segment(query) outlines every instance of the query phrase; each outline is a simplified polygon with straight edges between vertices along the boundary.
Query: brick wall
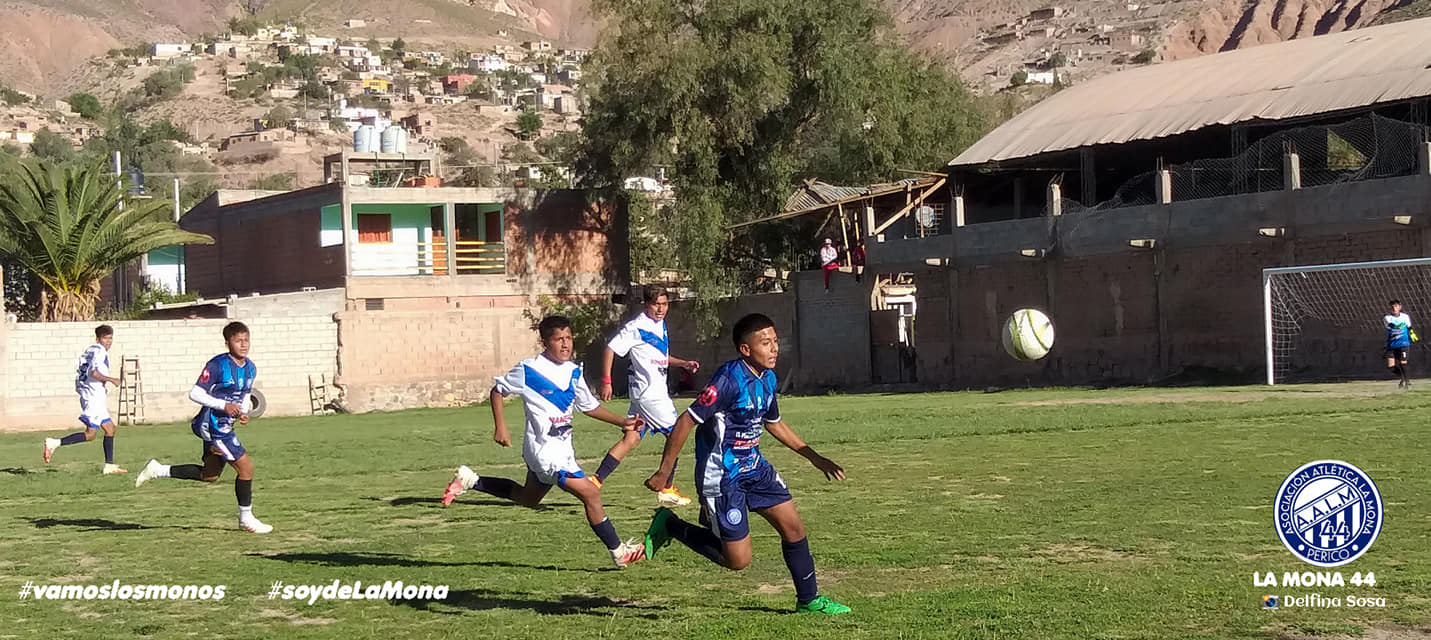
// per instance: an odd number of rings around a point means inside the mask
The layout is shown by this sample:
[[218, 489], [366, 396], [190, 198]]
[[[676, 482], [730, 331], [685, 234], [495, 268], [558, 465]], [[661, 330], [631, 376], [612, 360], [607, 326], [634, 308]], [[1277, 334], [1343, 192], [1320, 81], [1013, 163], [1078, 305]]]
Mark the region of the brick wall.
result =
[[[75, 364], [79, 355], [94, 341], [94, 323], [22, 323], [9, 326], [3, 335], [4, 347], [0, 351], [0, 380], [5, 381], [0, 426], [7, 428], [61, 428], [73, 426], [79, 405], [74, 389]], [[186, 396], [206, 360], [225, 350], [221, 330], [228, 320], [114, 321], [115, 339], [110, 355], [112, 373], [117, 374], [124, 356], [138, 356], [143, 376], [146, 414], [150, 423], [189, 419], [196, 409]], [[307, 376], [325, 374], [331, 378], [336, 371], [337, 329], [331, 315], [257, 318], [247, 322], [252, 332], [251, 356], [259, 369], [256, 387], [265, 393], [269, 415], [299, 415], [309, 413]], [[109, 386], [110, 412], [118, 412], [118, 391]]]
[[345, 401], [352, 411], [395, 410], [422, 406], [457, 406], [485, 400], [494, 378], [519, 361], [540, 351], [536, 333], [521, 307], [496, 307], [492, 308], [415, 311], [347, 311], [337, 314], [341, 347], [338, 383], [343, 386]]
[[223, 297], [231, 294], [270, 293], [299, 290], [303, 287], [329, 288], [342, 286], [344, 273], [342, 246], [320, 247], [321, 207], [339, 202], [342, 194], [335, 185], [305, 190], [281, 201], [281, 206], [262, 200], [220, 205], [219, 194], [212, 196], [182, 218], [181, 225], [185, 230], [210, 235], [218, 241], [212, 245], [192, 245], [185, 250], [186, 289], [207, 297]]

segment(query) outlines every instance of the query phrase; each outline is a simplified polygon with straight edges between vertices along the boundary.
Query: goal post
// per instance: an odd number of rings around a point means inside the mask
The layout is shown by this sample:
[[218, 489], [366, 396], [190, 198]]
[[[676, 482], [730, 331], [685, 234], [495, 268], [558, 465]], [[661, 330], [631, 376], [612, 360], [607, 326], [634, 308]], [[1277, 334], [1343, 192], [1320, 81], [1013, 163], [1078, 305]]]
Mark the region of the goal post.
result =
[[1293, 370], [1293, 356], [1310, 322], [1342, 335], [1365, 335], [1368, 351], [1374, 350], [1383, 330], [1382, 320], [1390, 300], [1399, 299], [1415, 324], [1418, 318], [1431, 321], [1431, 258], [1266, 268], [1262, 273], [1263, 323], [1268, 386], [1286, 380]]

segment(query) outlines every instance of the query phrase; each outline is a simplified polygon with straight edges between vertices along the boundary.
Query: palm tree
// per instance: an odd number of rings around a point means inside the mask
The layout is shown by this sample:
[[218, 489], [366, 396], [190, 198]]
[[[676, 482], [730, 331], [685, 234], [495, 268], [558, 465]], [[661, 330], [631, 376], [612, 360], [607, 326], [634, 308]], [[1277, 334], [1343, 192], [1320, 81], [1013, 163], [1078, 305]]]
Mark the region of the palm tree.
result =
[[183, 231], [169, 217], [170, 202], [159, 200], [122, 201], [123, 189], [100, 162], [86, 166], [69, 166], [33, 158], [24, 160], [0, 159], [0, 254], [22, 265], [41, 283], [40, 316], [43, 321], [91, 320], [104, 276], [152, 250], [173, 245], [214, 243], [209, 236]]

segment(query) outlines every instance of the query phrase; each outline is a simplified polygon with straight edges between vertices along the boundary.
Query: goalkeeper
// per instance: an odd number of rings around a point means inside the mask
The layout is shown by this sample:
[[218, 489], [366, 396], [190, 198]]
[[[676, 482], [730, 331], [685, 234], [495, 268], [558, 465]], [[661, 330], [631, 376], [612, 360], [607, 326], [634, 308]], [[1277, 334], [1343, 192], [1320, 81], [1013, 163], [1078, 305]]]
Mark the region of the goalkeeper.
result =
[[1390, 300], [1390, 312], [1384, 318], [1386, 333], [1386, 346], [1385, 355], [1388, 369], [1400, 379], [1398, 387], [1402, 389], [1409, 389], [1411, 385], [1408, 368], [1408, 353], [1411, 343], [1419, 340], [1411, 326], [1411, 317], [1402, 311], [1402, 306], [1399, 300]]

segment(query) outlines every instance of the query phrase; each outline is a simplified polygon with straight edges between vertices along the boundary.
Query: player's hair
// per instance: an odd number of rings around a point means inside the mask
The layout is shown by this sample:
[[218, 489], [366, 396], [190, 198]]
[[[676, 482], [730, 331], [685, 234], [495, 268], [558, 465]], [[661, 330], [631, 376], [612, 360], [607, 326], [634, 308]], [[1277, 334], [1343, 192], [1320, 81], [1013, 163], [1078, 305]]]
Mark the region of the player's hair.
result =
[[249, 328], [242, 322], [235, 321], [227, 324], [223, 329], [222, 333], [226, 342], [231, 339], [236, 335], [243, 333], [244, 334], [250, 333]]
[[1400, 305], [1401, 301], [1398, 299], [1393, 299], [1389, 302], [1389, 306], [1392, 305]]
[[664, 286], [658, 285], [646, 285], [642, 291], [644, 304], [654, 304], [660, 297], [665, 296], [669, 298], [669, 292]]
[[538, 326], [539, 335], [542, 342], [547, 342], [559, 329], [570, 329], [572, 325], [570, 321], [567, 317], [559, 315], [551, 315], [543, 318]]
[[775, 323], [766, 315], [758, 313], [753, 313], [740, 318], [733, 327], [732, 338], [734, 343], [738, 348], [751, 335], [767, 328], [775, 327]]
[[102, 324], [95, 328], [95, 335], [98, 340], [104, 337], [114, 335], [114, 330], [110, 325]]

